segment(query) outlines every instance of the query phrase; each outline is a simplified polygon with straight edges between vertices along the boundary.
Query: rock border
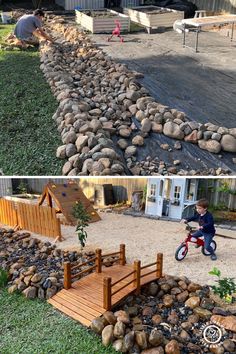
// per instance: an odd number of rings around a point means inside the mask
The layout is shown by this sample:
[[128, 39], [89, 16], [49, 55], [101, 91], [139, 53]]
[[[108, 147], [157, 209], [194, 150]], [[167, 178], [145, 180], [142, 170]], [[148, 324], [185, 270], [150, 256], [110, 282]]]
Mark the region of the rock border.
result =
[[[101, 336], [104, 346], [112, 345], [115, 350], [124, 353], [159, 354], [179, 354], [213, 352], [219, 354], [235, 352], [236, 346], [234, 342], [236, 337], [236, 308], [231, 312], [219, 307], [211, 297], [211, 294], [208, 286], [203, 286], [192, 282], [186, 277], [176, 277], [166, 276], [144, 287], [140, 295], [131, 295], [119, 306], [113, 311], [107, 311], [100, 317], [96, 318], [92, 321], [91, 328], [94, 332]], [[204, 327], [211, 322], [218, 325], [224, 327], [223, 335], [220, 345], [210, 348], [204, 340], [202, 335]]]

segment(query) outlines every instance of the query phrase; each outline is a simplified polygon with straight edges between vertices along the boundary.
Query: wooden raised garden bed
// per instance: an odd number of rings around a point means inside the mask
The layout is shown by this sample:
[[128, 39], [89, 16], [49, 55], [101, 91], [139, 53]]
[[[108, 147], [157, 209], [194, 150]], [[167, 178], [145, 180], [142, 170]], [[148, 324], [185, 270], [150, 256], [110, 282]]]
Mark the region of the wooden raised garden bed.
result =
[[184, 12], [155, 6], [139, 6], [141, 7], [127, 8], [123, 11], [129, 16], [130, 20], [138, 24], [147, 28], [148, 33], [151, 33], [151, 29], [156, 29], [162, 27], [172, 27], [174, 22], [177, 20], [180, 20], [184, 18]]
[[128, 16], [109, 9], [103, 9], [101, 10], [85, 10], [81, 11], [75, 10], [76, 16], [76, 23], [77, 23], [88, 30], [93, 33], [111, 33], [115, 27], [115, 20], [119, 21], [121, 25], [121, 32], [130, 32], [130, 20]]
[[20, 202], [28, 204], [38, 204], [38, 202], [40, 195], [31, 194], [27, 194], [28, 193], [24, 194], [17, 194], [10, 196], [4, 196], [4, 200], [5, 199], [15, 202]]

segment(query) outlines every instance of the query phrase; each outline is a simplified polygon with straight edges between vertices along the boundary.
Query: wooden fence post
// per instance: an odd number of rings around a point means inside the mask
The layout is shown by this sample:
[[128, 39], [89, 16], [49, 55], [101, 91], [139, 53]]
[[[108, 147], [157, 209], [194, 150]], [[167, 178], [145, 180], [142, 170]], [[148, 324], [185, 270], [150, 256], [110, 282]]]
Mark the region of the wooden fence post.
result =
[[120, 265], [124, 265], [126, 264], [125, 249], [125, 244], [120, 244]]
[[96, 266], [96, 273], [101, 273], [102, 263], [102, 258], [101, 251], [102, 253], [101, 249], [96, 249], [96, 258], [95, 262]]
[[140, 294], [141, 284], [140, 286], [141, 278], [141, 264], [140, 260], [135, 260], [134, 263], [134, 271], [135, 269], [134, 278], [135, 276], [134, 282], [136, 289], [135, 293], [137, 294], [135, 295], [139, 295]]
[[157, 278], [161, 278], [162, 277], [163, 267], [163, 255], [162, 253], [158, 253], [157, 256], [157, 263], [156, 274]]
[[103, 280], [103, 306], [106, 310], [110, 311], [111, 309], [111, 277], [105, 277]]
[[68, 290], [69, 289], [71, 288], [71, 263], [69, 262], [65, 262], [64, 265], [64, 288]]

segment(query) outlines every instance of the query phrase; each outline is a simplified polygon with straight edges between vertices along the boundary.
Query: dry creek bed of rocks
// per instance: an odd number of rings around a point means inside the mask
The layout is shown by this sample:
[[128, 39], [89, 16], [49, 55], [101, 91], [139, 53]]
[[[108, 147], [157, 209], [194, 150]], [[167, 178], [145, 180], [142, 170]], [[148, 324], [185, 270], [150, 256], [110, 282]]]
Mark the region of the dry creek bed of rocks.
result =
[[[94, 319], [91, 326], [92, 330], [102, 337], [102, 341], [105, 346], [112, 344], [116, 350], [125, 353], [159, 354], [166, 353], [172, 354], [187, 353], [236, 353], [236, 306], [231, 306], [230, 308], [220, 307], [212, 295], [208, 286], [202, 286], [192, 282], [184, 276], [175, 277], [166, 275], [164, 277], [144, 287], [140, 295], [132, 295], [125, 299], [113, 312], [107, 311], [102, 317]], [[70, 261], [73, 265], [87, 260], [94, 255], [93, 253], [85, 254], [60, 250], [50, 243], [42, 243], [39, 239], [31, 238], [28, 232], [16, 232], [11, 229], [0, 228], [0, 267], [8, 271], [9, 275], [8, 293], [18, 291], [28, 298], [39, 298], [43, 300], [50, 298], [63, 287], [63, 261]], [[223, 335], [220, 346], [213, 348], [208, 348], [202, 338], [203, 327], [210, 321], [221, 326]]]
[[[186, 170], [181, 168], [181, 158], [168, 163], [160, 159], [158, 155], [154, 158], [148, 156], [142, 161], [137, 161], [137, 150], [148, 144], [150, 133], [163, 134], [168, 137], [175, 139], [174, 150], [182, 150], [181, 141], [188, 142], [212, 153], [219, 154], [224, 151], [232, 153], [233, 162], [236, 162], [234, 155], [236, 151], [236, 128], [227, 128], [209, 123], [203, 124], [193, 121], [189, 121], [184, 113], [161, 104], [155, 101], [138, 81], [139, 73], [129, 71], [126, 65], [115, 62], [75, 26], [66, 23], [62, 17], [49, 17], [47, 24], [48, 29], [57, 40], [54, 45], [41, 45], [41, 68], [59, 104], [58, 108], [53, 117], [57, 124], [63, 145], [59, 146], [56, 153], [57, 157], [66, 160], [63, 169], [63, 175], [124, 175], [128, 174], [139, 175], [190, 175], [217, 175], [230, 174], [229, 170], [209, 168], [202, 170]], [[160, 144], [160, 149], [171, 151], [169, 144]]]

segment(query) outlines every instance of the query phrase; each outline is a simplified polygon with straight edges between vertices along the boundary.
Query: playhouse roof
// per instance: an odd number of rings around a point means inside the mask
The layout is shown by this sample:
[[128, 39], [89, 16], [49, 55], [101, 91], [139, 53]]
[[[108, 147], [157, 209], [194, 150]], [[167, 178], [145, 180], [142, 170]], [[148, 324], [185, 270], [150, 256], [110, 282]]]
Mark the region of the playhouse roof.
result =
[[77, 202], [81, 202], [86, 210], [89, 214], [91, 218], [90, 222], [95, 222], [101, 220], [100, 216], [92, 206], [88, 198], [84, 194], [82, 190], [78, 185], [79, 184], [72, 182], [68, 182], [70, 183], [58, 184], [52, 183], [48, 183], [44, 188], [43, 192], [39, 200], [38, 204], [42, 205], [45, 199], [48, 205], [52, 207], [53, 202], [54, 202], [59, 212], [61, 212], [65, 218], [68, 223], [72, 224], [76, 224], [76, 219], [73, 217], [72, 212], [73, 207]]

